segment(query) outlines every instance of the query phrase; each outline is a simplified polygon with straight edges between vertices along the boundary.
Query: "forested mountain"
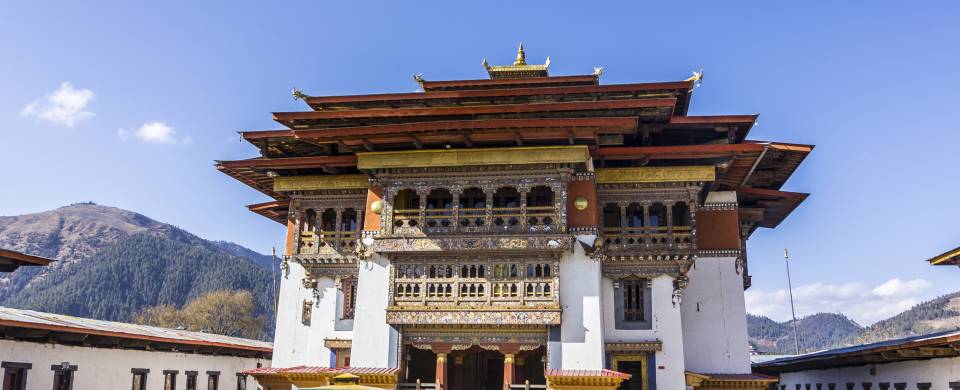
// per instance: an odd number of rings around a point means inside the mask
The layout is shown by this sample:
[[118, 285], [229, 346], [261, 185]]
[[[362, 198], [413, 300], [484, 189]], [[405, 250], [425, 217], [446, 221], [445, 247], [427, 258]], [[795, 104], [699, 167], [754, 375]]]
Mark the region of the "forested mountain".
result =
[[136, 213], [116, 208], [84, 203], [45, 212], [12, 217], [0, 217], [0, 247], [50, 257], [58, 260], [47, 267], [22, 267], [11, 274], [0, 274], [0, 305], [49, 312], [108, 320], [129, 322], [132, 315], [143, 307], [161, 304], [181, 306], [191, 299], [206, 292], [225, 289], [251, 291], [257, 303], [256, 315], [267, 316], [267, 327], [272, 329], [273, 297], [269, 257], [232, 243], [208, 241], [173, 226], [156, 221]]
[[[861, 333], [862, 327], [842, 314], [826, 313], [819, 313], [798, 319], [797, 327], [799, 331], [802, 348], [805, 351], [828, 349], [839, 345], [852, 336]], [[794, 336], [794, 327], [792, 321], [778, 323], [766, 317], [748, 314], [748, 333], [751, 345], [759, 352], [779, 354], [794, 354], [796, 350], [796, 342]]]
[[[841, 314], [821, 313], [801, 318], [798, 322], [802, 351], [807, 352], [875, 342], [960, 328], [960, 292], [956, 292], [917, 305], [902, 313], [864, 328]], [[748, 314], [748, 332], [751, 346], [759, 352], [777, 354], [794, 354], [796, 349], [793, 333], [793, 325], [791, 321], [778, 323], [766, 317]]]

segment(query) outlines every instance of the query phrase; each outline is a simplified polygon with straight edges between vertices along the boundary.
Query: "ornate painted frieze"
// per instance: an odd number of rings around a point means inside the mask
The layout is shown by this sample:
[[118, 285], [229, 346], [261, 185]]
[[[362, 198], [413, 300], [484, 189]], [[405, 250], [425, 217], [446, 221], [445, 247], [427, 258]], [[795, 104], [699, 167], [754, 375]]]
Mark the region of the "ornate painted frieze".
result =
[[464, 251], [477, 250], [532, 250], [555, 251], [569, 250], [573, 239], [568, 235], [550, 235], [548, 236], [518, 236], [499, 237], [495, 236], [416, 238], [378, 238], [366, 249], [373, 252], [389, 253], [422, 252]]
[[423, 150], [384, 152], [357, 153], [357, 167], [361, 170], [368, 170], [398, 168], [458, 166], [501, 165], [560, 163], [585, 163], [591, 159], [588, 148], [581, 145], [575, 146], [553, 146], [531, 147], [451, 149], [445, 150]]
[[459, 307], [454, 307], [444, 310], [410, 310], [393, 307], [387, 309], [386, 319], [388, 324], [397, 325], [420, 324], [453, 324], [486, 325], [514, 324], [529, 325], [559, 325], [561, 320], [561, 312], [559, 308], [548, 310], [544, 309], [532, 310], [523, 310], [515, 308], [494, 311], [490, 310], [479, 311], [475, 310], [465, 310]]
[[534, 348], [548, 344], [547, 327], [536, 325], [499, 324], [497, 325], [404, 325], [401, 330], [403, 343], [424, 346], [440, 344], [453, 344], [454, 350], [465, 349], [475, 345], [482, 346], [486, 349], [496, 349], [499, 344], [518, 344]]
[[638, 167], [616, 168], [601, 168], [596, 170], [596, 180], [598, 184], [619, 183], [651, 183], [674, 182], [710, 182], [715, 180], [715, 168], [712, 166], [678, 166], [674, 167]]
[[274, 191], [279, 192], [307, 191], [330, 190], [359, 189], [366, 189], [369, 184], [367, 175], [312, 175], [310, 176], [283, 176], [274, 178]]
[[659, 340], [654, 340], [652, 341], [628, 342], [611, 342], [605, 343], [605, 351], [609, 353], [626, 352], [656, 352], [662, 350], [662, 342]]

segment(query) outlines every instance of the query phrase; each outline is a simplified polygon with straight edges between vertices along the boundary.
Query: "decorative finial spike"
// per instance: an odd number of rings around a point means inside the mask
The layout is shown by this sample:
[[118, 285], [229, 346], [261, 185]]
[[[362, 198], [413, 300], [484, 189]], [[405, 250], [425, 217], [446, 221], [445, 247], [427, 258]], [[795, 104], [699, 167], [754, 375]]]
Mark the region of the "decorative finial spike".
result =
[[304, 93], [301, 89], [297, 88], [293, 88], [292, 95], [293, 96], [295, 100], [306, 100], [309, 96]]
[[525, 54], [523, 46], [523, 43], [521, 42], [518, 49], [517, 56], [513, 65], [515, 66], [526, 65], [525, 58]]

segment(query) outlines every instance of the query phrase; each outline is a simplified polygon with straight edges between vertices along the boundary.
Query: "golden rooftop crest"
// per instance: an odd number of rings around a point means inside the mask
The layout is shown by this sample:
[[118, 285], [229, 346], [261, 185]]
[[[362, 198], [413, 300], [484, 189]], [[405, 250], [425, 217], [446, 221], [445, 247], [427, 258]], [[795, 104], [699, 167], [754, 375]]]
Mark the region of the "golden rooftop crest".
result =
[[485, 58], [482, 63], [487, 71], [491, 79], [512, 78], [544, 77], [548, 77], [548, 68], [550, 64], [550, 59], [548, 56], [544, 64], [537, 64], [531, 65], [526, 63], [525, 57], [525, 53], [522, 42], [520, 43], [515, 61], [512, 65], [496, 66], [491, 66]]

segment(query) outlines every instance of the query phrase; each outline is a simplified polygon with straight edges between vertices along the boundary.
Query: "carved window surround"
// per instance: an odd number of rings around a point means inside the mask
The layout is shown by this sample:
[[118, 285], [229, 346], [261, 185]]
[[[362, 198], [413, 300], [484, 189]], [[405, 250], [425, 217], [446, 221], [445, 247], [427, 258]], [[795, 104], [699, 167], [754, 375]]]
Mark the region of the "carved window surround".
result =
[[[615, 206], [619, 223], [607, 221], [601, 230], [605, 256], [638, 257], [653, 255], [667, 256], [680, 254], [691, 255], [696, 252], [696, 211], [702, 184], [698, 182], [688, 183], [622, 183], [597, 185], [601, 211]], [[688, 223], [679, 225], [675, 223], [675, 212], [685, 212]], [[629, 215], [634, 215], [639, 222], [627, 220]]]
[[[462, 168], [408, 169], [377, 173], [378, 180], [384, 187], [384, 208], [381, 221], [381, 238], [402, 237], [421, 237], [434, 235], [467, 234], [483, 235], [490, 234], [561, 234], [566, 232], [567, 184], [574, 172], [573, 168], [559, 164], [538, 166], [490, 166]], [[547, 187], [552, 193], [552, 204], [548, 206], [530, 206], [527, 197], [537, 187]], [[468, 189], [480, 189], [483, 195], [482, 208], [460, 208], [461, 198]], [[450, 194], [450, 208], [428, 208], [427, 199], [432, 190], [443, 190]], [[397, 209], [394, 204], [395, 199], [403, 190], [411, 190], [419, 199], [419, 204], [409, 209]], [[516, 205], [494, 207], [497, 190], [506, 188], [517, 190]]]
[[289, 211], [297, 229], [294, 239], [295, 257], [311, 258], [315, 261], [348, 258], [354, 258], [362, 228], [366, 193], [366, 189], [346, 189], [344, 190], [332, 190], [301, 192], [296, 192], [291, 195], [293, 199]]

